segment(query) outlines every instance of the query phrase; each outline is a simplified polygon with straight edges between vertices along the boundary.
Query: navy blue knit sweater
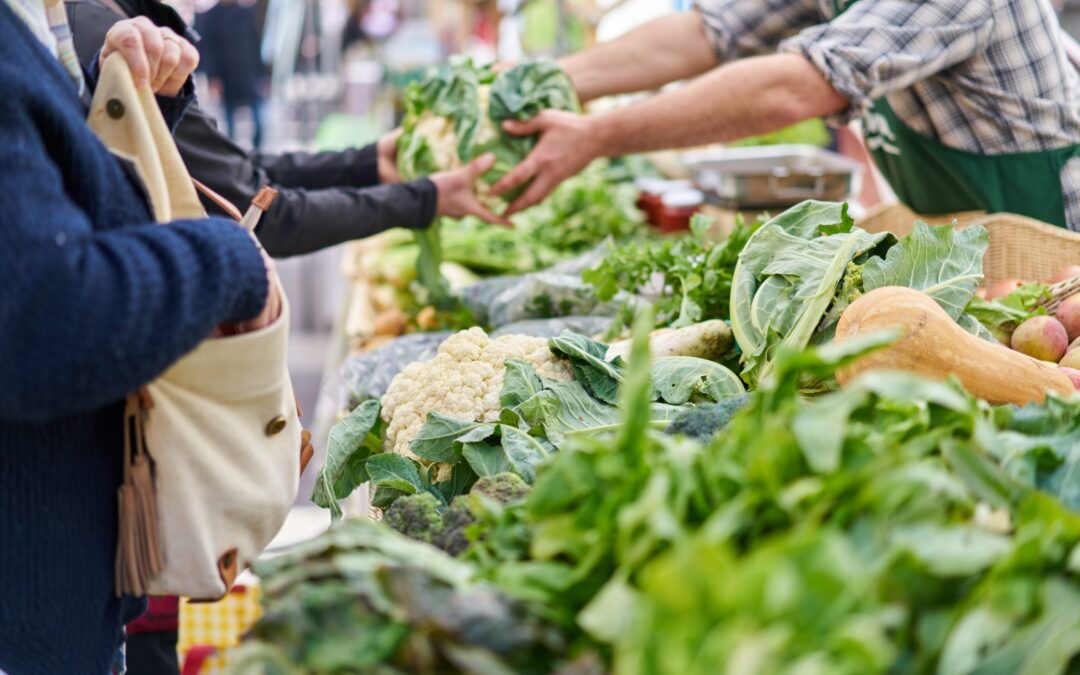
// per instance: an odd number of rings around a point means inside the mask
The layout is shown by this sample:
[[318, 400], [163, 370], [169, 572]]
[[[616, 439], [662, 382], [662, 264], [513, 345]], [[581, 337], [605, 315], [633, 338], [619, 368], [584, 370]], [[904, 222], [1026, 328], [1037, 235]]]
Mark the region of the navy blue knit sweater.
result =
[[115, 599], [113, 577], [117, 522], [117, 489], [121, 479], [121, 415], [124, 396], [151, 380], [196, 345], [219, 323], [253, 318], [264, 304], [267, 286], [264, 264], [249, 236], [232, 222], [215, 220], [154, 225], [142, 192], [84, 124], [85, 113], [68, 75], [0, 1], [0, 350], [0, 670], [13, 675], [31, 673], [104, 675], [108, 671], [124, 622], [142, 602]]

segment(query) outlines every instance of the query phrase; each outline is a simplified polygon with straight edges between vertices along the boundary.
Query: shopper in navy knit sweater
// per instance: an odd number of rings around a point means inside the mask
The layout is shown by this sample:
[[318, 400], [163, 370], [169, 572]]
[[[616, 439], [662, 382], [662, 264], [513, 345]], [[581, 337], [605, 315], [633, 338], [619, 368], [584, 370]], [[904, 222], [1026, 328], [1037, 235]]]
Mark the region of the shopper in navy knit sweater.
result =
[[[113, 569], [116, 550], [117, 489], [121, 479], [121, 415], [124, 396], [156, 377], [223, 323], [268, 321], [268, 267], [253, 240], [232, 222], [216, 219], [155, 225], [139, 187], [89, 131], [70, 67], [66, 69], [27, 26], [27, 0], [0, 0], [0, 267], [3, 277], [0, 299], [0, 670], [15, 675], [30, 673], [106, 675], [120, 642], [122, 624], [142, 611], [142, 599], [115, 598]], [[162, 102], [162, 110], [174, 122], [184, 103], [183, 97]], [[160, 82], [152, 81], [156, 91], [167, 93]]]

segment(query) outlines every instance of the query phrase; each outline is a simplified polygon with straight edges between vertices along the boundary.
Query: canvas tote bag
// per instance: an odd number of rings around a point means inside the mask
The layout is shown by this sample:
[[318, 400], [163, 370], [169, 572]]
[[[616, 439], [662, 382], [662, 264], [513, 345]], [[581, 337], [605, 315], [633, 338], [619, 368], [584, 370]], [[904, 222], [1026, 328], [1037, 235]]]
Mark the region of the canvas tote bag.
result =
[[[282, 293], [282, 313], [275, 323], [259, 331], [237, 336], [208, 339], [129, 400], [125, 416], [124, 482], [120, 489], [120, 525], [116, 572], [117, 593], [186, 596], [201, 601], [225, 596], [238, 574], [262, 552], [283, 524], [298, 492], [302, 452], [310, 456], [286, 366], [289, 307]], [[151, 91], [136, 88], [127, 63], [117, 53], [106, 58], [87, 122], [111, 151], [134, 165], [147, 190], [157, 222], [207, 217]]]

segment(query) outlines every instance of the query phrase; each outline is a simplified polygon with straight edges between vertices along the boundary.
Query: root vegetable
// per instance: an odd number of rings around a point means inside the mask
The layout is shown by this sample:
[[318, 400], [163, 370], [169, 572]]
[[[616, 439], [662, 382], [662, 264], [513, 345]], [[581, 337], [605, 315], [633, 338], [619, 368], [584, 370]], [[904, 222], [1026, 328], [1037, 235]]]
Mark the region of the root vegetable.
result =
[[[677, 329], [667, 328], [654, 331], [650, 335], [650, 348], [653, 358], [676, 356], [685, 356], [717, 361], [723, 358], [733, 347], [733, 338], [731, 329], [725, 321], [711, 320]], [[630, 350], [631, 340], [624, 340], [611, 344], [605, 357], [610, 361], [618, 356], [627, 357]]]
[[1050, 361], [1056, 363], [1064, 356], [1069, 343], [1066, 329], [1058, 320], [1048, 316], [1036, 316], [1024, 322], [1014, 331], [1011, 342], [1012, 348], [1019, 352], [1043, 361]]
[[404, 313], [399, 310], [394, 309], [383, 312], [376, 316], [374, 323], [374, 334], [377, 336], [399, 336], [404, 334], [407, 326], [407, 318]]

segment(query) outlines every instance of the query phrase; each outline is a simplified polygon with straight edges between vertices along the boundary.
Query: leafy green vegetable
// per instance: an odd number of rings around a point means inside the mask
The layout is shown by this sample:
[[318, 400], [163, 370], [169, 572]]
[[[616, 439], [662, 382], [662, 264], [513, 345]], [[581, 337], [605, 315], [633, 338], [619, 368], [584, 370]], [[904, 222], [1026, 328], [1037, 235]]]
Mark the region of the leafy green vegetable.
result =
[[415, 542], [385, 527], [358, 518], [332, 528], [327, 534], [281, 557], [256, 566], [262, 580], [264, 612], [244, 647], [230, 655], [230, 667], [236, 672], [322, 675], [369, 671], [388, 675], [462, 673], [546, 675], [563, 661], [551, 655], [566, 652], [566, 640], [525, 606], [477, 577], [474, 568], [420, 542]]
[[999, 341], [1007, 343], [1011, 334], [1019, 324], [1031, 317], [1045, 314], [1046, 310], [1041, 304], [1052, 297], [1050, 286], [1045, 284], [1025, 284], [1006, 297], [993, 300], [984, 300], [978, 297], [972, 298], [965, 312], [975, 318], [993, 334]]
[[982, 261], [989, 240], [985, 228], [931, 227], [920, 221], [910, 236], [898, 241], [890, 234], [870, 234], [854, 226], [845, 205], [810, 201], [799, 205], [766, 223], [756, 232], [741, 253], [732, 288], [732, 327], [742, 353], [742, 378], [752, 386], [773, 376], [775, 358], [781, 349], [798, 351], [812, 344], [828, 343], [843, 310], [864, 293], [887, 286], [907, 286], [927, 293], [967, 330], [988, 338], [975, 319], [965, 313], [982, 278]]
[[380, 407], [378, 400], [370, 400], [362, 403], [332, 429], [329, 438], [326, 460], [316, 479], [312, 501], [320, 506], [331, 510], [332, 516], [336, 519], [343, 515], [337, 501], [346, 497], [369, 478], [366, 463], [371, 454], [381, 451], [381, 430]]
[[[653, 400], [676, 406], [705, 399], [713, 401], [743, 393], [743, 386], [736, 375], [720, 364], [696, 357], [664, 357], [655, 360], [651, 367], [651, 376], [654, 381]], [[564, 331], [561, 335], [549, 341], [553, 353], [569, 361], [574, 371], [576, 380], [595, 398], [606, 403], [616, 403], [619, 385], [624, 381], [625, 362], [619, 357], [606, 361], [607, 345], [582, 335]]]
[[712, 221], [700, 215], [692, 222], [690, 235], [615, 248], [598, 266], [583, 273], [583, 279], [595, 287], [598, 297], [609, 302], [621, 291], [640, 292], [653, 296], [657, 325], [681, 327], [709, 319], [725, 319], [729, 317], [732, 280], [739, 254], [760, 223], [747, 224], [739, 218], [734, 229], [725, 241], [716, 244], [707, 234]]
[[602, 160], [593, 163], [581, 173], [565, 181], [543, 202], [513, 218], [515, 231], [520, 231], [531, 250], [552, 251], [563, 257], [585, 253], [610, 238], [616, 242], [626, 242], [645, 233], [645, 216], [636, 206], [639, 193], [632, 180], [618, 180], [613, 176], [608, 162]]
[[828, 146], [832, 140], [829, 130], [822, 119], [810, 119], [771, 133], [745, 139], [732, 143], [731, 147], [749, 147], [796, 144], [823, 147]]
[[863, 291], [867, 292], [889, 286], [902, 286], [922, 291], [931, 297], [955, 320], [963, 313], [983, 278], [983, 257], [989, 242], [989, 233], [981, 226], [958, 229], [947, 227], [932, 227], [922, 222], [916, 222], [913, 232], [888, 250], [884, 258], [870, 258], [862, 268]]
[[[279, 662], [316, 672], [432, 672], [406, 657], [420, 653], [434, 655], [436, 672], [505, 672], [449, 661], [442, 639], [478, 647], [510, 672], [559, 672], [579, 656], [597, 672], [708, 675], [715, 673], [807, 674], [1010, 673], [1068, 675], [1080, 657], [1080, 515], [1068, 507], [1080, 492], [1080, 472], [1072, 470], [1080, 441], [1080, 401], [1050, 397], [1045, 405], [995, 409], [971, 397], [954, 381], [937, 382], [899, 373], [871, 373], [839, 391], [808, 399], [799, 393], [806, 378], [821, 379], [896, 338], [884, 333], [817, 349], [777, 351], [770, 383], [751, 393], [723, 430], [705, 442], [660, 433], [653, 421], [655, 383], [646, 340], [648, 316], [642, 316], [622, 378], [612, 433], [568, 435], [559, 450], [534, 466], [537, 479], [529, 492], [517, 480], [508, 504], [472, 492], [443, 508], [444, 532], [452, 529], [456, 561], [367, 525], [360, 532], [337, 527], [288, 563], [272, 560], [273, 570], [260, 569], [271, 604], [251, 647], [271, 650]], [[487, 620], [466, 636], [443, 614], [416, 614], [415, 607], [476, 607], [479, 600], [438, 591], [489, 588], [500, 600], [497, 629], [511, 636], [554, 635], [559, 639], [519, 642], [520, 654], [492, 644]], [[533, 403], [551, 393], [545, 387], [515, 406], [525, 434], [530, 415], [553, 412]], [[536, 385], [531, 375], [519, 369], [513, 403]], [[402, 607], [402, 591], [429, 577], [425, 592]]]
[[[459, 167], [489, 152], [496, 156], [496, 165], [481, 178], [486, 186], [492, 185], [522, 160], [535, 144], [536, 138], [511, 136], [502, 129], [502, 121], [528, 119], [545, 109], [577, 110], [579, 106], [570, 80], [555, 63], [547, 61], [524, 63], [497, 74], [490, 67], [478, 68], [469, 59], [459, 59], [432, 73], [423, 82], [411, 84], [406, 91], [403, 133], [398, 143], [398, 166], [403, 178], [412, 179]], [[441, 309], [450, 307], [451, 299], [440, 269], [442, 259], [438, 227], [415, 233], [419, 245], [418, 278], [430, 295], [429, 301]]]
[[744, 394], [725, 399], [717, 403], [697, 405], [680, 414], [668, 427], [664, 432], [670, 435], [684, 435], [697, 441], [706, 442], [729, 424], [732, 418], [749, 400], [749, 394]]
[[872, 235], [856, 228], [847, 213], [847, 205], [807, 201], [766, 223], [754, 234], [740, 255], [733, 282], [731, 297], [733, 330], [743, 355], [743, 379], [752, 384], [771, 375], [773, 361], [779, 349], [800, 350], [808, 345], [833, 301], [850, 263], [859, 261], [880, 246], [888, 246], [893, 240], [889, 234]]

